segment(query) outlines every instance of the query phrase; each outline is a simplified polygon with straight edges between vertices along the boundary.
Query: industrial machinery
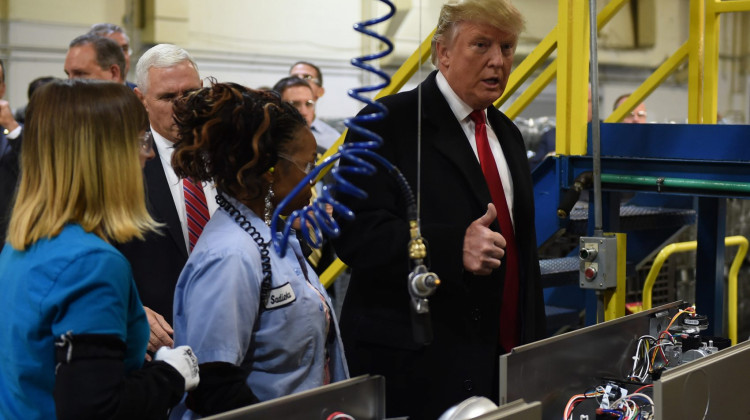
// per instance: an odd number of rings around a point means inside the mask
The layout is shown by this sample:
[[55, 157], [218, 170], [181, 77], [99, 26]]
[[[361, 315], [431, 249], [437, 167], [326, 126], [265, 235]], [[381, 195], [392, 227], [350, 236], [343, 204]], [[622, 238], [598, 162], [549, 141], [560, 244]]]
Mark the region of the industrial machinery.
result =
[[341, 420], [346, 419], [369, 420], [385, 419], [385, 379], [381, 376], [361, 376], [327, 385], [299, 393], [249, 406], [206, 418], [207, 419], [217, 420], [270, 419], [301, 420], [317, 419], [324, 420]]
[[607, 419], [612, 417], [649, 419], [688, 418], [746, 418], [750, 410], [750, 400], [738, 398], [736, 390], [750, 386], [750, 343], [745, 342], [731, 348], [727, 339], [705, 335], [709, 320], [682, 301], [666, 305], [519, 347], [500, 358], [500, 404], [519, 399], [542, 402], [542, 419]]

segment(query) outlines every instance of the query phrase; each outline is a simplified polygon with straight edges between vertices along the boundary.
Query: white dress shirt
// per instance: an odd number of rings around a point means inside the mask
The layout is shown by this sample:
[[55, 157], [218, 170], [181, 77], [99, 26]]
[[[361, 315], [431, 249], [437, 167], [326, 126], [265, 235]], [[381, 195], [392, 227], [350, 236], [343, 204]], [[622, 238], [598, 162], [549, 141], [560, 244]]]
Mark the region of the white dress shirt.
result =
[[[171, 166], [172, 156], [174, 149], [174, 144], [166, 139], [157, 132], [152, 127], [151, 131], [153, 135], [155, 147], [157, 148], [158, 156], [161, 160], [162, 164], [182, 228], [186, 249], [189, 249], [189, 242], [183, 185]], [[217, 192], [214, 184], [204, 182], [202, 186], [206, 197], [209, 214], [212, 216], [218, 207], [215, 198]]]
[[[475, 124], [469, 116], [473, 110], [470, 106], [463, 102], [453, 90], [441, 72], [438, 71], [436, 78], [437, 85], [462, 128], [477, 159], [479, 162], [479, 158], [475, 136]], [[487, 120], [487, 134], [490, 147], [494, 157], [503, 186], [505, 196], [512, 222], [513, 220], [513, 186], [512, 179], [508, 165], [497, 136]], [[483, 110], [486, 119], [486, 110]]]

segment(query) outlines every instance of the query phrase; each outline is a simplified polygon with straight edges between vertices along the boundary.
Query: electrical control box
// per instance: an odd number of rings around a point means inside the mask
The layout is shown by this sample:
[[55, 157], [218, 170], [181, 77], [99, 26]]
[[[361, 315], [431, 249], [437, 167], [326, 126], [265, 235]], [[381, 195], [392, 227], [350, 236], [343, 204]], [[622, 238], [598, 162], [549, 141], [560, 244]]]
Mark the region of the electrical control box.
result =
[[581, 237], [579, 250], [580, 266], [580, 288], [589, 289], [603, 290], [617, 287], [617, 240], [616, 236], [602, 236], [600, 237]]

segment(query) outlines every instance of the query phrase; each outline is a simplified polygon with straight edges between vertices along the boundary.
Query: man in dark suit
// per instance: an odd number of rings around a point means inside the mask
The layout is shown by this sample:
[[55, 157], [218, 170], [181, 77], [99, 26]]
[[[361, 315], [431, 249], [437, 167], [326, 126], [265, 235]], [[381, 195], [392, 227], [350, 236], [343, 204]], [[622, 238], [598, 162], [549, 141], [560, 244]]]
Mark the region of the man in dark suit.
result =
[[[338, 197], [355, 211], [355, 220], [342, 223], [342, 234], [334, 243], [338, 256], [352, 268], [352, 277], [344, 304], [340, 324], [351, 376], [368, 373], [386, 376], [386, 417], [407, 416], [411, 419], [434, 419], [451, 406], [473, 395], [484, 396], [498, 402], [498, 357], [515, 346], [544, 337], [544, 309], [535, 236], [533, 190], [523, 140], [517, 127], [492, 105], [505, 89], [523, 20], [519, 12], [505, 0], [468, 0], [443, 7], [432, 47], [432, 61], [438, 68], [417, 89], [387, 97], [381, 101], [390, 111], [384, 120], [362, 125], [381, 135], [385, 143], [376, 151], [400, 169], [416, 193], [419, 176], [417, 162], [421, 158], [421, 233], [427, 242], [429, 267], [442, 281], [429, 302], [434, 337], [430, 345], [416, 344], [411, 325], [407, 277], [411, 269], [407, 251], [409, 233], [404, 201], [394, 180], [382, 168], [374, 175], [350, 178], [370, 195], [363, 201], [341, 193]], [[351, 129], [346, 141], [362, 141]], [[421, 156], [418, 156], [418, 140], [421, 136]], [[421, 132], [418, 132], [417, 114], [421, 119]], [[361, 114], [374, 111], [368, 106]]]
[[[183, 186], [171, 166], [173, 144], [178, 140], [178, 131], [173, 119], [172, 101], [182, 94], [203, 87], [196, 63], [186, 50], [171, 44], [159, 44], [146, 51], [139, 60], [136, 67], [136, 78], [137, 86], [134, 91], [144, 105], [148, 113], [156, 157], [146, 162], [144, 170], [147, 195], [147, 207], [153, 218], [165, 225], [160, 234], [149, 234], [145, 241], [134, 241], [117, 247], [130, 262], [140, 297], [145, 306], [151, 329], [151, 335], [148, 348], [151, 352], [164, 345], [169, 346], [173, 344], [171, 327], [174, 292], [179, 275], [188, 257], [188, 237]], [[205, 196], [211, 198], [215, 197], [215, 188], [205, 185]], [[213, 200], [207, 200], [211, 214], [216, 207]]]
[[[17, 183], [19, 172], [19, 162], [20, 148], [22, 141], [22, 126], [17, 123], [10, 108], [8, 101], [0, 99], [0, 250], [3, 248]], [[4, 97], [6, 88], [4, 63], [0, 59], [0, 97]]]

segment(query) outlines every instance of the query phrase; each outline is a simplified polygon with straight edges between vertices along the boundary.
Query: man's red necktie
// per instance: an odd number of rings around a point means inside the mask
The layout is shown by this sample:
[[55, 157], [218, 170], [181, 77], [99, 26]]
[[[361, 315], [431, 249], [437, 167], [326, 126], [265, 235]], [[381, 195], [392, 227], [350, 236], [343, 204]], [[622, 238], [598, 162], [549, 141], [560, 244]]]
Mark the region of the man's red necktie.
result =
[[193, 182], [189, 177], [183, 180], [183, 189], [185, 201], [187, 221], [189, 245], [189, 251], [191, 252], [209, 219], [209, 214], [205, 195], [202, 186]]
[[513, 226], [502, 183], [495, 160], [489, 145], [484, 110], [475, 110], [469, 115], [475, 124], [475, 138], [481, 167], [495, 207], [497, 211], [497, 216], [502, 234], [506, 241], [505, 256], [505, 273], [503, 298], [500, 317], [500, 345], [508, 352], [519, 343], [518, 309], [519, 281], [519, 261]]

